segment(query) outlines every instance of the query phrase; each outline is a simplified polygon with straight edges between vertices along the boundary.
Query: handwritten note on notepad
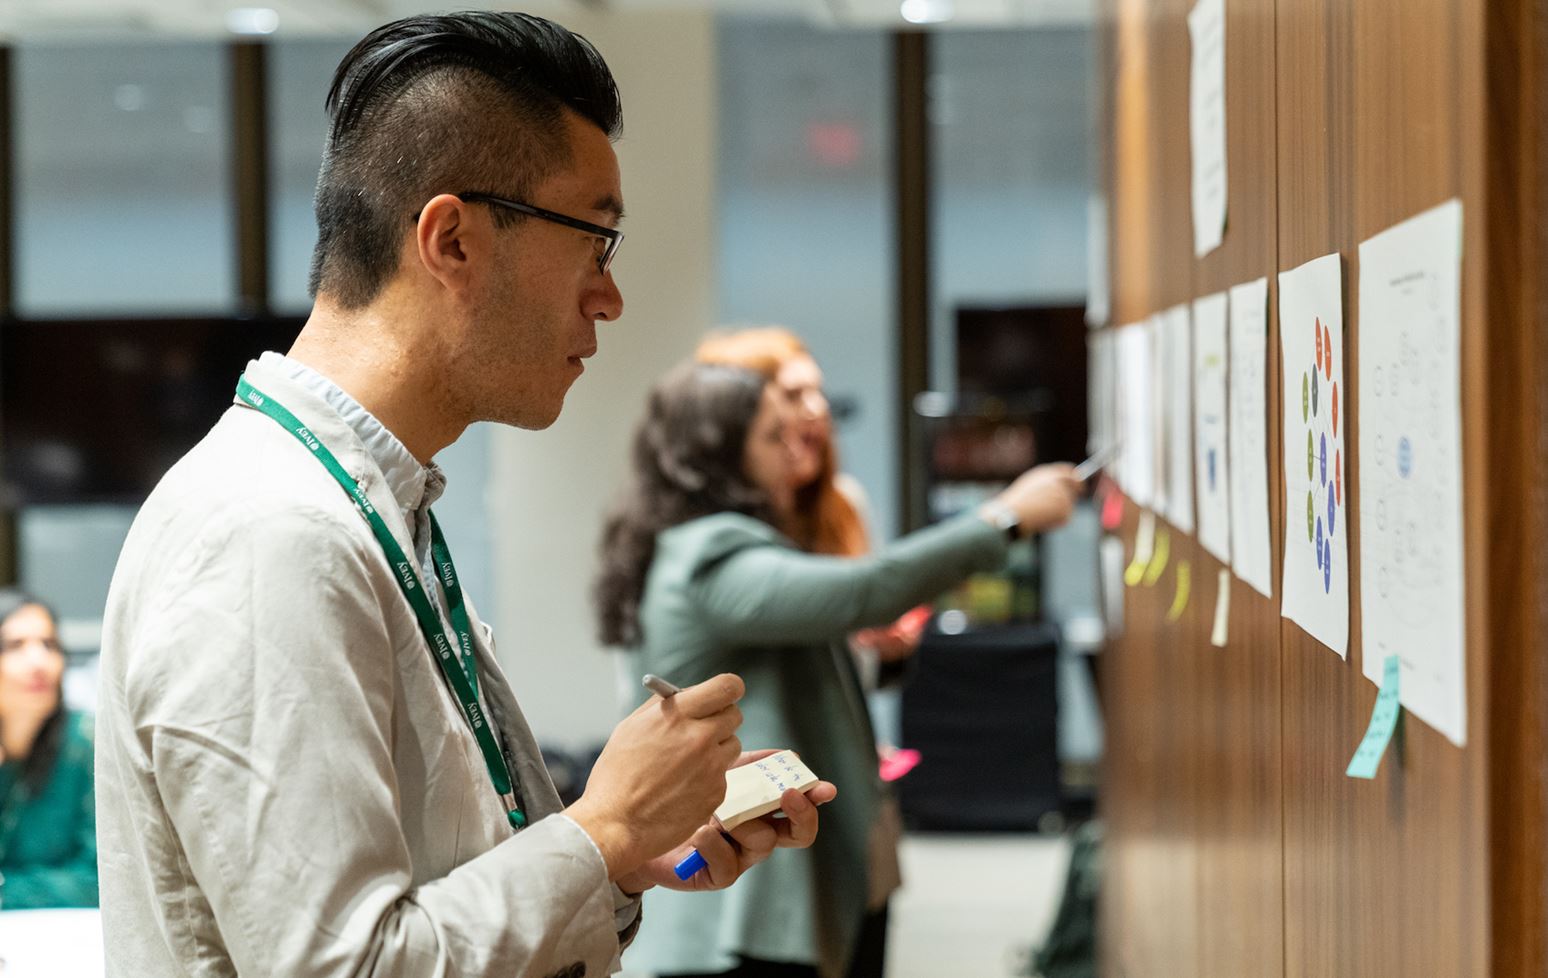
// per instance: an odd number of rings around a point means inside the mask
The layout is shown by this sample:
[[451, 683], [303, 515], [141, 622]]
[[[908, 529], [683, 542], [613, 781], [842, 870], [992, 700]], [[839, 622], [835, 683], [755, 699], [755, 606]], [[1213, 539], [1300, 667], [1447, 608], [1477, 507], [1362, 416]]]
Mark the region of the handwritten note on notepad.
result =
[[727, 788], [725, 798], [714, 813], [726, 830], [779, 809], [782, 793], [790, 787], [805, 791], [817, 784], [819, 779], [793, 751], [786, 750], [728, 771], [726, 776]]

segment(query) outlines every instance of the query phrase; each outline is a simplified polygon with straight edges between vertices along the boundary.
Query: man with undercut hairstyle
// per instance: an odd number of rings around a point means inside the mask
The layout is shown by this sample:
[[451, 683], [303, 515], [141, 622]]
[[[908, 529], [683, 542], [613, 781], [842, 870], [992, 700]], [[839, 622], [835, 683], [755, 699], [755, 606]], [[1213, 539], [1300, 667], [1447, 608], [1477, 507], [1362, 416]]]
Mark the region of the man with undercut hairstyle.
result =
[[[640, 923], [639, 894], [649, 887], [723, 888], [778, 846], [810, 846], [830, 784], [784, 796], [785, 820], [758, 819], [723, 835], [710, 817], [738, 760], [741, 680], [727, 674], [643, 705], [614, 730], [579, 800], [564, 810], [430, 508], [446, 484], [432, 458], [477, 420], [546, 428], [597, 346], [595, 322], [616, 320], [623, 304], [609, 269], [619, 246], [623, 196], [612, 142], [622, 127], [618, 92], [602, 58], [587, 41], [544, 19], [513, 13], [467, 13], [404, 19], [370, 33], [344, 57], [326, 101], [332, 120], [315, 200], [319, 234], [311, 275], [316, 306], [288, 354], [266, 353], [236, 379], [234, 405], [156, 487], [135, 520], [113, 580], [104, 626], [98, 730], [97, 793], [103, 924], [109, 976], [509, 976], [567, 978], [608, 973]], [[708, 866], [684, 883], [671, 870], [694, 846]]]

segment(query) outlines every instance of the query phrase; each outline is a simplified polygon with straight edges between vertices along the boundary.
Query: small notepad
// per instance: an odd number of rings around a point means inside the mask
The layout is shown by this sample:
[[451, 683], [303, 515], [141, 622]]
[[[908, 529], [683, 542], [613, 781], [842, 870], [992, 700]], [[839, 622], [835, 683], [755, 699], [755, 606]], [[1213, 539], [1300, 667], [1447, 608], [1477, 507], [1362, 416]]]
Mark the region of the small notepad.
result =
[[779, 809], [781, 796], [788, 788], [796, 788], [804, 792], [817, 784], [818, 778], [793, 751], [785, 750], [755, 762], [730, 769], [726, 776], [727, 788], [725, 798], [714, 814], [726, 830]]

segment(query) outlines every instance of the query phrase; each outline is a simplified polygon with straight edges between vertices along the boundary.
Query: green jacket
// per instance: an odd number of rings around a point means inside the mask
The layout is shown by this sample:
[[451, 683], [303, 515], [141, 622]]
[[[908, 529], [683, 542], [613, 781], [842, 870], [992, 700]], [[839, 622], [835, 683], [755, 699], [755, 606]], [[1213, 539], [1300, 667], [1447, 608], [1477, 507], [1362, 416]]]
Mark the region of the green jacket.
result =
[[658, 889], [646, 894], [640, 933], [625, 959], [627, 967], [668, 974], [729, 970], [739, 956], [816, 965], [825, 976], [841, 975], [847, 967], [866, 908], [869, 836], [882, 796], [872, 729], [846, 643], [849, 632], [888, 622], [975, 572], [1001, 566], [1007, 549], [1003, 534], [975, 516], [964, 516], [915, 533], [867, 557], [850, 559], [807, 555], [762, 521], [725, 512], [689, 522], [659, 534], [640, 609], [643, 643], [630, 663], [640, 675], [649, 671], [680, 685], [692, 685], [720, 672], [738, 673], [747, 685], [740, 736], [745, 749], [793, 747], [819, 776], [838, 785], [839, 797], [822, 809], [820, 833], [812, 849], [779, 851], [724, 892], [687, 894]]
[[93, 791], [94, 719], [88, 714], [74, 713], [67, 715], [67, 727], [52, 773], [36, 794], [19, 782], [21, 762], [0, 763], [0, 876], [0, 910], [11, 910], [98, 906], [96, 827]]

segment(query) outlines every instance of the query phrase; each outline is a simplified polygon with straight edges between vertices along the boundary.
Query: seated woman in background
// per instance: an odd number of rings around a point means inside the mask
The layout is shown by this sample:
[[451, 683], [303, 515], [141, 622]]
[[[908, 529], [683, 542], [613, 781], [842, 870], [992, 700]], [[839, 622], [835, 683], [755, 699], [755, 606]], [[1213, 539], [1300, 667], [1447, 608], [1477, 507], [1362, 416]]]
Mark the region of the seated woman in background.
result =
[[0, 910], [98, 906], [91, 717], [66, 710], [61, 692], [65, 658], [58, 639], [55, 616], [43, 602], [14, 589], [0, 590], [0, 877]]
[[824, 827], [812, 849], [784, 854], [750, 871], [735, 890], [705, 894], [649, 893], [645, 910], [651, 920], [629, 951], [628, 965], [662, 975], [852, 975], [862, 937], [875, 871], [871, 836], [881, 798], [874, 742], [844, 644], [849, 632], [887, 622], [974, 573], [1003, 563], [1010, 534], [1052, 527], [1069, 518], [1078, 488], [1067, 465], [1034, 468], [982, 509], [910, 535], [868, 557], [851, 559], [803, 553], [787, 534], [795, 511], [787, 406], [776, 387], [755, 372], [720, 365], [690, 364], [676, 369], [653, 390], [633, 445], [631, 486], [606, 526], [597, 594], [602, 641], [636, 651], [636, 673], [652, 672], [681, 685], [724, 671], [737, 672], [747, 683], [740, 736], [746, 747], [789, 743], [819, 776], [838, 785], [840, 796], [826, 807]]

